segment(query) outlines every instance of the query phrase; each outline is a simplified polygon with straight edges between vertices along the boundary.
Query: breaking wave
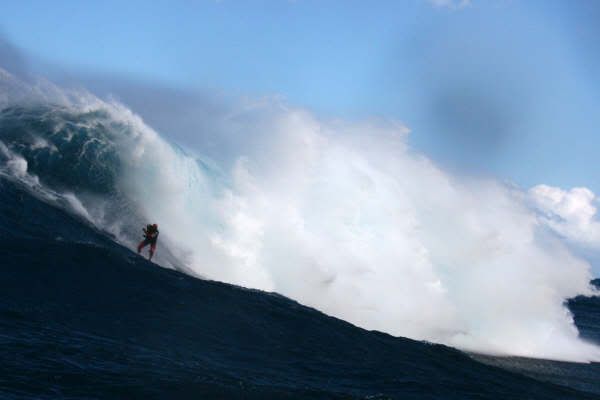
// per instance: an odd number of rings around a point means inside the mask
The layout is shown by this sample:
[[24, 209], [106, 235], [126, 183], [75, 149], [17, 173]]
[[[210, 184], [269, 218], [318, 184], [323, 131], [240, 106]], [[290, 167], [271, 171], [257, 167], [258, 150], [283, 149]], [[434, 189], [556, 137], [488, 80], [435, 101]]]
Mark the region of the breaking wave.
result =
[[406, 145], [407, 129], [398, 123], [322, 121], [304, 110], [290, 108], [274, 100], [240, 110], [230, 117], [245, 135], [233, 135], [227, 139], [235, 151], [233, 161], [219, 159], [218, 151], [205, 158], [202, 147], [187, 152], [162, 137], [124, 105], [88, 94], [65, 91], [50, 84], [30, 86], [2, 72], [0, 80], [6, 96], [0, 99], [0, 174], [7, 179], [19, 181], [39, 197], [67, 209], [131, 249], [140, 238], [140, 226], [150, 221], [159, 223], [161, 235], [156, 261], [166, 267], [177, 268], [196, 276], [280, 293], [364, 328], [450, 345], [470, 351], [578, 361], [600, 360], [600, 347], [581, 340], [564, 301], [578, 295], [592, 295], [590, 265], [576, 256], [544, 226], [522, 190], [493, 180], [465, 178], [447, 173]]

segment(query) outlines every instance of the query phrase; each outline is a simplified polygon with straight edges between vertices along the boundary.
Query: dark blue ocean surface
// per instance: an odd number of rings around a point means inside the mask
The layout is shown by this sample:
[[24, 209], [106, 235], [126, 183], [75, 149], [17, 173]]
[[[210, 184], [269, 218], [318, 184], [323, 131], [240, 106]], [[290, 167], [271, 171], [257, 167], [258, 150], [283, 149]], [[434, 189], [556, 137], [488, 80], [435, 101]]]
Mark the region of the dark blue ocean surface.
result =
[[[578, 364], [472, 356], [454, 349], [364, 330], [277, 295], [198, 279], [151, 264], [65, 212], [38, 200], [17, 184], [0, 177], [0, 398], [75, 398], [314, 399], [466, 399], [600, 399], [600, 364]], [[598, 342], [600, 306], [598, 299], [578, 298], [569, 303], [583, 335]]]

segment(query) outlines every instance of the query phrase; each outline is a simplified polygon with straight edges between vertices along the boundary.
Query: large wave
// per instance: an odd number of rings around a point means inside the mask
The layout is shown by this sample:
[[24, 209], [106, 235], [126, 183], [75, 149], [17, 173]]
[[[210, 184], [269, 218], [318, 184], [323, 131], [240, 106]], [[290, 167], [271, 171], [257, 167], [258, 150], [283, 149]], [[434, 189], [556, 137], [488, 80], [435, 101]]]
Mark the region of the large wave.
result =
[[395, 123], [324, 121], [303, 110], [290, 108], [276, 101], [261, 102], [229, 116], [239, 132], [226, 139], [235, 152], [234, 162], [219, 159], [218, 151], [202, 159], [169, 143], [124, 105], [85, 93], [62, 90], [48, 83], [28, 85], [3, 72], [0, 76], [5, 96], [0, 101], [0, 175], [21, 182], [42, 198], [67, 208], [130, 248], [138, 241], [142, 224], [152, 221], [160, 224], [161, 238], [157, 261], [164, 266], [178, 268], [195, 275], [282, 294], [365, 328], [384, 331], [396, 335], [442, 343], [472, 351], [579, 361], [600, 360], [600, 347], [581, 340], [564, 301], [576, 295], [594, 295], [589, 264], [572, 254], [560, 239], [548, 232], [522, 190], [493, 180], [458, 177], [444, 171], [406, 145], [406, 128]]

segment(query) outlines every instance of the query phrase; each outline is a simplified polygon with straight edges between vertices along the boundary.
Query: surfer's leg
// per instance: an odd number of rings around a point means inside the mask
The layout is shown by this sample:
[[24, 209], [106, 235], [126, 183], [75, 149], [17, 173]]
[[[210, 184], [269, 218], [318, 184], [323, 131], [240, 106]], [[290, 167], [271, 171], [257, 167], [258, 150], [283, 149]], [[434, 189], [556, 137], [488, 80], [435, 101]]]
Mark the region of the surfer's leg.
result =
[[156, 247], [156, 242], [152, 242], [154, 243], [151, 243], [149, 254], [149, 260], [151, 260], [154, 254]]
[[137, 248], [137, 249], [138, 255], [146, 244], [147, 244], [145, 240], [144, 240], [140, 242]]

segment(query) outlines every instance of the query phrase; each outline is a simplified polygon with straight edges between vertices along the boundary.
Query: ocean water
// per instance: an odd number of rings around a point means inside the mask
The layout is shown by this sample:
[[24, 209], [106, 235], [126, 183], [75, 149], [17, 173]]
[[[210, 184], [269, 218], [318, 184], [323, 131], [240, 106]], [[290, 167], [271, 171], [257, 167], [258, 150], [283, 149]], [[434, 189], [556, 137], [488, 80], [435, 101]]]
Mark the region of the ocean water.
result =
[[[278, 295], [195, 278], [153, 265], [66, 212], [42, 202], [14, 183], [2, 178], [0, 182], [0, 286], [0, 394], [2, 398], [184, 398], [381, 399], [394, 398], [585, 399], [600, 398], [600, 365], [551, 361], [475, 356], [444, 346], [367, 331]], [[584, 334], [597, 339], [600, 305], [596, 299], [578, 298], [569, 303]]]
[[[550, 232], [519, 190], [489, 181], [472, 182], [455, 178], [410, 151], [396, 129], [323, 123], [298, 110], [246, 110], [231, 120], [249, 135], [228, 137], [230, 160], [219, 159], [218, 154], [192, 155], [160, 136], [124, 105], [102, 101], [88, 93], [70, 93], [54, 86], [31, 86], [4, 74], [0, 82], [5, 97], [0, 100], [0, 395], [5, 398], [359, 398], [457, 398], [539, 399], [600, 398], [600, 300], [588, 265]], [[143, 224], [158, 221], [161, 231], [155, 265], [134, 253]]]

